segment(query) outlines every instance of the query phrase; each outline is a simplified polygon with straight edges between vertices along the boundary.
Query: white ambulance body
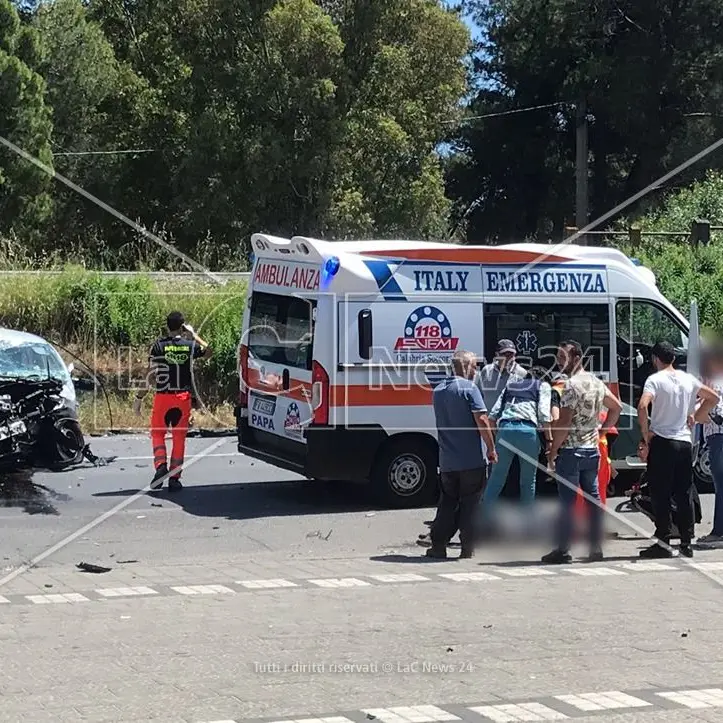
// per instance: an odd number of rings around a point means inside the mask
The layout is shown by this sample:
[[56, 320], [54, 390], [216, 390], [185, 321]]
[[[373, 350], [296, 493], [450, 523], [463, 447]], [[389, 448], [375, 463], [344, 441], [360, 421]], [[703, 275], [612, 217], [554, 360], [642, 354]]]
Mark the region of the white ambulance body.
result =
[[289, 240], [257, 233], [251, 238], [254, 258], [239, 353], [241, 392], [237, 413], [240, 452], [316, 479], [369, 481], [385, 502], [402, 507], [435, 501], [437, 486], [437, 442], [431, 398], [434, 384], [448, 372], [450, 359], [455, 350], [470, 350], [491, 362], [498, 339], [513, 339], [521, 362], [552, 367], [558, 342], [577, 339], [586, 351], [589, 368], [617, 390], [626, 405], [614, 457], [619, 468], [635, 453], [634, 406], [650, 367], [650, 348], [661, 338], [673, 342], [685, 367], [689, 323], [657, 289], [653, 273], [612, 248], [523, 244], [489, 247], [403, 241], [328, 242], [296, 237]]

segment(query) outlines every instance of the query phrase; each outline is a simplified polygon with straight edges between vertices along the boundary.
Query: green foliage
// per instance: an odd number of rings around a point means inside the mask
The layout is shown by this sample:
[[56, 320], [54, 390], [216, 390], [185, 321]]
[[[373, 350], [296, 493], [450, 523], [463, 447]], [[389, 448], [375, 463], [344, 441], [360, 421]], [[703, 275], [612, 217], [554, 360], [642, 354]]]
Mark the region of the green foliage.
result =
[[[564, 225], [574, 220], [575, 104], [585, 99], [590, 119], [590, 214], [594, 219], [721, 136], [723, 120], [718, 111], [723, 93], [723, 57], [720, 34], [723, 23], [723, 0], [597, 0], [467, 0], [464, 4], [484, 31], [476, 66], [477, 93], [469, 107], [470, 116], [552, 104], [528, 113], [470, 121], [455, 135], [454, 146], [464, 158], [452, 167], [448, 189], [457, 201], [458, 215], [477, 198], [482, 200], [469, 220], [469, 237], [521, 241], [527, 237], [562, 239]], [[690, 182], [691, 174], [676, 177], [675, 184]]]
[[[231, 283], [224, 286], [174, 280], [155, 284], [147, 277], [111, 278], [76, 267], [67, 267], [62, 274], [4, 279], [0, 289], [0, 326], [30, 331], [66, 346], [77, 348], [84, 363], [93, 369], [103, 370], [109, 383], [120, 382], [128, 373], [128, 359], [132, 359], [135, 372], [142, 375], [149, 347], [164, 329], [166, 316], [172, 309], [180, 309], [202, 337], [212, 344], [214, 353], [210, 361], [199, 366], [197, 380], [201, 398], [210, 405], [233, 399], [236, 386], [236, 355], [245, 300], [245, 284]], [[109, 369], [103, 359], [111, 359], [114, 367]]]
[[[37, 158], [47, 166], [51, 166], [50, 138], [52, 127], [49, 110], [44, 101], [45, 84], [42, 78], [16, 53], [21, 52], [24, 58], [37, 56], [33, 35], [21, 28], [18, 16], [9, 0], [0, 0], [0, 136], [9, 139], [23, 151]], [[48, 174], [4, 146], [0, 146], [0, 233], [13, 228], [22, 233], [29, 243], [36, 243], [39, 231], [50, 216], [51, 200], [47, 190], [52, 182]]]

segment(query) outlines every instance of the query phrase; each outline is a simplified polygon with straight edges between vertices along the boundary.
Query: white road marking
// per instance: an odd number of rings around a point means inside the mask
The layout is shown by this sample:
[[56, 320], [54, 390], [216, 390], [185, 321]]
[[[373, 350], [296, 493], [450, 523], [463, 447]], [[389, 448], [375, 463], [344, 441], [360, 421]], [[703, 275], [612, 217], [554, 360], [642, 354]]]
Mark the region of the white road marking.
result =
[[383, 583], [406, 582], [425, 581], [429, 581], [430, 578], [412, 573], [402, 573], [398, 574], [392, 574], [370, 575], [371, 578]]
[[235, 591], [223, 585], [198, 585], [194, 586], [187, 586], [171, 587], [172, 590], [184, 595], [203, 595], [225, 593], [235, 594]]
[[564, 714], [540, 703], [524, 703], [522, 704], [508, 704], [485, 706], [470, 708], [470, 710], [499, 723], [505, 723], [509, 721], [530, 721], [561, 720], [569, 718]]
[[235, 583], [249, 589], [263, 589], [274, 588], [297, 587], [296, 583], [283, 579], [262, 579], [258, 580], [254, 580], [238, 581]]
[[648, 707], [653, 704], [620, 691], [607, 691], [609, 692], [555, 696], [556, 699], [568, 704], [582, 711], [587, 712], [603, 710], [611, 710], [625, 708], [635, 708]]
[[[122, 461], [144, 461], [142, 460], [152, 461], [154, 457], [145, 455], [143, 456], [115, 457], [115, 462]], [[210, 453], [203, 458], [244, 457], [239, 452], [231, 452], [229, 453]], [[165, 439], [169, 440], [172, 438], [168, 437]]]
[[496, 568], [495, 572], [512, 577], [521, 577], [544, 576], [556, 575], [557, 573], [547, 569], [539, 567], [514, 567], [510, 568]]
[[472, 572], [468, 573], [440, 573], [439, 576], [445, 578], [455, 581], [461, 581], [459, 582], [468, 581], [498, 580], [502, 579], [492, 574], [481, 572]]
[[370, 586], [370, 583], [356, 578], [351, 577], [349, 578], [339, 578], [317, 579], [310, 579], [309, 582], [320, 587], [331, 588], [353, 587]]
[[702, 571], [719, 571], [723, 570], [723, 562], [696, 562], [694, 563], [688, 563], [693, 567]]
[[0, 604], [9, 603], [10, 603], [10, 600], [5, 597], [0, 595]]
[[688, 708], [694, 709], [714, 707], [723, 707], [723, 689], [716, 688], [714, 689], [690, 690], [657, 693], [656, 695]]
[[89, 599], [81, 594], [77, 593], [54, 593], [56, 594], [32, 595], [25, 595], [26, 599], [36, 604], [70, 603], [73, 602], [89, 602]]
[[125, 587], [102, 589], [95, 590], [97, 593], [103, 597], [109, 598], [131, 596], [156, 595], [158, 592], [149, 587], [141, 586], [135, 587]]
[[631, 562], [621, 563], [619, 567], [633, 571], [676, 571], [681, 569], [679, 566], [657, 562], [649, 561], [643, 561], [639, 562]]
[[621, 570], [605, 567], [578, 567], [580, 568], [573, 567], [566, 570], [571, 573], [582, 576], [612, 576], [616, 575], [618, 576], [628, 574]]
[[453, 721], [460, 720], [458, 717], [435, 706], [427, 705], [420, 706], [398, 707], [362, 710], [368, 716], [373, 716], [384, 723], [432, 723], [446, 721]]

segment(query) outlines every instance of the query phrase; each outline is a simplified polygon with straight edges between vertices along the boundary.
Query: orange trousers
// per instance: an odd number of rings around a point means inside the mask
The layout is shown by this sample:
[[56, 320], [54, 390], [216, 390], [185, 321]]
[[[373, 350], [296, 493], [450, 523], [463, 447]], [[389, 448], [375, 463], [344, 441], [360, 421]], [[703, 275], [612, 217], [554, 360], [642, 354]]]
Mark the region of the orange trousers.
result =
[[[608, 447], [607, 438], [600, 438], [599, 447], [600, 460], [598, 471], [598, 483], [600, 500], [605, 506], [607, 497], [607, 490], [611, 477], [612, 468], [610, 459], [608, 453]], [[576, 513], [580, 516], [584, 516], [587, 502], [584, 497], [581, 489], [578, 489], [576, 504]]]
[[167, 452], [165, 439], [167, 431], [171, 428], [172, 446], [169, 471], [172, 476], [180, 477], [185, 455], [185, 444], [189, 425], [191, 409], [191, 393], [187, 391], [177, 392], [156, 393], [154, 397], [150, 426], [150, 435], [153, 448], [154, 466], [157, 469], [167, 464]]

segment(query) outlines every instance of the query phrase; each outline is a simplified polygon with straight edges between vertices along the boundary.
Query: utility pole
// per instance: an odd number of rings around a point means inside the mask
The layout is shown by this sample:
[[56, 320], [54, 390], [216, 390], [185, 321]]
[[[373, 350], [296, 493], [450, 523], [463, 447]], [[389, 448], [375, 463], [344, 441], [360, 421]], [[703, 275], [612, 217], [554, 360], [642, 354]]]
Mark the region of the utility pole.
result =
[[[576, 225], [578, 229], [584, 228], [589, 223], [588, 208], [588, 163], [589, 159], [588, 140], [588, 123], [587, 104], [585, 98], [581, 97], [576, 106]], [[586, 244], [587, 240], [584, 235], [579, 238], [579, 243]]]

